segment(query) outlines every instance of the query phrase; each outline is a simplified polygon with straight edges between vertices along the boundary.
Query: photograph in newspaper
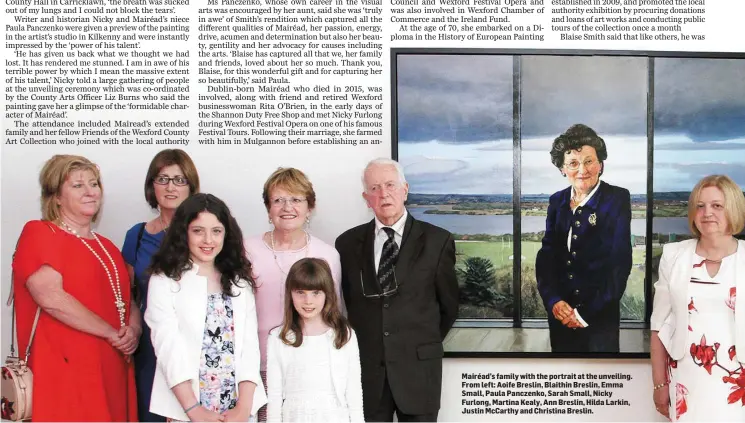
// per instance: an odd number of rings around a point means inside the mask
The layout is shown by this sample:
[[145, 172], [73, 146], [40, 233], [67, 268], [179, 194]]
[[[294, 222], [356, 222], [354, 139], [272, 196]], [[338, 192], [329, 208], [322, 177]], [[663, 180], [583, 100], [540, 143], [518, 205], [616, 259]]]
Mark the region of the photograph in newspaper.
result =
[[402, 49], [393, 51], [394, 93], [394, 155], [403, 164], [411, 188], [407, 205], [413, 216], [451, 231], [455, 235], [460, 296], [459, 320], [445, 342], [445, 350], [453, 354], [483, 353], [578, 356], [634, 356], [648, 353], [652, 288], [663, 243], [691, 237], [687, 217], [688, 194], [696, 181], [707, 174], [726, 173], [745, 188], [744, 164], [734, 159], [745, 147], [745, 128], [739, 116], [745, 115], [745, 62], [742, 58], [654, 57], [645, 53], [592, 55], [582, 51], [569, 55], [538, 51], [511, 55], [509, 51], [449, 50], [422, 52]]

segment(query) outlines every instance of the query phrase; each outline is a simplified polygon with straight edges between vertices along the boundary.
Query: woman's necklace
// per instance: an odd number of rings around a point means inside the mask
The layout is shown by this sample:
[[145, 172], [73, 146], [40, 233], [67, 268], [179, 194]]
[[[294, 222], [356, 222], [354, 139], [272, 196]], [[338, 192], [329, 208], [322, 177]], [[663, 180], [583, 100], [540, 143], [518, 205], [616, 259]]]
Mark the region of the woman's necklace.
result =
[[[703, 257], [705, 262], [707, 263], [714, 264], [718, 264], [722, 263], [723, 259], [732, 254], [727, 254], [725, 253], [721, 258], [717, 260], [713, 260], [705, 257]], [[735, 252], [737, 252], [737, 246], [740, 244], [736, 244], [735, 248]], [[704, 253], [703, 250], [702, 253]]]
[[168, 227], [165, 224], [163, 219], [162, 214], [159, 214], [159, 217], [162, 227], [161, 231], [165, 233]]
[[[281, 272], [287, 277], [288, 271], [283, 270], [278, 258], [277, 251], [275, 248], [274, 233], [273, 229], [270, 233], [270, 237], [271, 247], [275, 263]], [[308, 257], [309, 246], [310, 240], [310, 236], [307, 231], [303, 231], [305, 235], [306, 241], [305, 246], [301, 249], [297, 251], [305, 250], [305, 254], [304, 258]]]
[[99, 245], [104, 252], [111, 264], [114, 270], [115, 282], [108, 268], [105, 264], [103, 260], [87, 242], [71, 226], [60, 220], [60, 225], [69, 232], [77, 237], [89, 250], [98, 260], [106, 272], [108, 278], [115, 298], [115, 305], [119, 314], [119, 318], [121, 327], [125, 326], [124, 320], [125, 310], [125, 304], [122, 298], [119, 274], [114, 261], [95, 233], [96, 232], [90, 231], [93, 238]]

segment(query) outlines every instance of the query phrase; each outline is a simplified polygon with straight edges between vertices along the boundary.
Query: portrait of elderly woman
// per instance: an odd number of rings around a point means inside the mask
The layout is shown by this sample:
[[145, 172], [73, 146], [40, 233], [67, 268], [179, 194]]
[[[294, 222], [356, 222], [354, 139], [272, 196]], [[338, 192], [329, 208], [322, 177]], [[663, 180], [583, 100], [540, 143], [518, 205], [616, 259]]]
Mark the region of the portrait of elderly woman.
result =
[[545, 233], [536, 260], [537, 287], [547, 311], [552, 351], [573, 353], [590, 352], [619, 352], [620, 301], [626, 287], [632, 264], [632, 251], [630, 231], [631, 215], [630, 192], [626, 189], [614, 186], [600, 180], [608, 154], [604, 140], [591, 128], [582, 124], [575, 124], [554, 140], [550, 154], [552, 162], [569, 183], [568, 187], [551, 195], [548, 208]]

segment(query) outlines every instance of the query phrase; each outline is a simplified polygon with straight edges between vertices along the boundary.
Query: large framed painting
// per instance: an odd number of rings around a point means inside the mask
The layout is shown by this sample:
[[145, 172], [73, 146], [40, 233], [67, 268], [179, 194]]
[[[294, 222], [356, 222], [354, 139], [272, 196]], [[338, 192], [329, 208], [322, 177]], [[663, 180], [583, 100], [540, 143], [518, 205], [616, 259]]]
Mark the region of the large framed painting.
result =
[[649, 354], [649, 320], [662, 244], [691, 237], [687, 216], [689, 190], [705, 175], [723, 173], [745, 188], [745, 58], [744, 54], [456, 49], [392, 49], [393, 128], [392, 155], [402, 164], [410, 190], [407, 206], [413, 216], [449, 230], [456, 239], [456, 267], [460, 289], [459, 319], [444, 342], [447, 356], [643, 357]]

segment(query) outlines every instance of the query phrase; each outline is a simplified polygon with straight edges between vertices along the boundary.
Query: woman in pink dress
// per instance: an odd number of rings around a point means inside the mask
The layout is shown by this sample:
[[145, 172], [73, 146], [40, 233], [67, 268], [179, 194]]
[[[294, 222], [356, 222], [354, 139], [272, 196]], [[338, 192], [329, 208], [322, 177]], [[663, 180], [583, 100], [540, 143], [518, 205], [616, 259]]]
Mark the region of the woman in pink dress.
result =
[[[261, 375], [266, 387], [267, 342], [270, 330], [282, 324], [285, 298], [285, 283], [289, 270], [296, 261], [306, 257], [322, 258], [329, 264], [337, 293], [341, 299], [340, 285], [341, 269], [339, 255], [334, 247], [311, 235], [307, 230], [312, 212], [316, 204], [316, 197], [312, 184], [303, 172], [294, 168], [279, 168], [264, 183], [263, 198], [272, 230], [246, 240], [246, 249], [252, 264], [253, 275], [257, 286], [256, 294], [256, 302], [261, 360]], [[258, 417], [259, 421], [266, 421], [266, 406], [259, 411]]]

